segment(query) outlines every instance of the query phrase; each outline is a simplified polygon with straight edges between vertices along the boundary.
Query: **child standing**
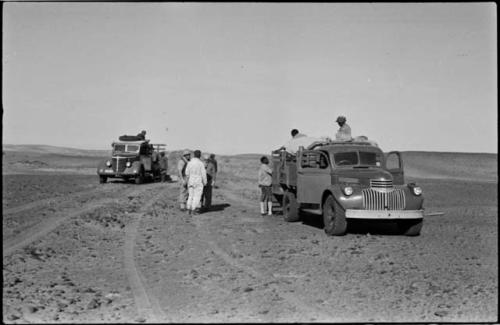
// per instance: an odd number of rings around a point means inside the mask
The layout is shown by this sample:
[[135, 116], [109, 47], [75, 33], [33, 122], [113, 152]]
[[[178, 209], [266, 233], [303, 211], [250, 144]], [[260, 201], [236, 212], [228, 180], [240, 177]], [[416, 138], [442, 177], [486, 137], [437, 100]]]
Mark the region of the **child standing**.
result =
[[266, 205], [268, 210], [267, 214], [272, 216], [272, 169], [268, 166], [269, 162], [268, 158], [266, 156], [262, 156], [260, 160], [261, 164], [258, 174], [258, 184], [261, 189], [260, 206], [261, 214], [262, 216], [266, 215]]

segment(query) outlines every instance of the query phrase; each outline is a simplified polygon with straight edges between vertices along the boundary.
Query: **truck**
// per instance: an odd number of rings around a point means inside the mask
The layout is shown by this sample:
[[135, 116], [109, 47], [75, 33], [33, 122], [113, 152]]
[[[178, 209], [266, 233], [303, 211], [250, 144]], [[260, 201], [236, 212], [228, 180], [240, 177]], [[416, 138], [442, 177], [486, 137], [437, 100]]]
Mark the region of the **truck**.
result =
[[166, 157], [161, 157], [160, 152], [164, 152], [166, 144], [151, 144], [150, 140], [140, 139], [134, 136], [121, 136], [118, 141], [111, 142], [112, 150], [110, 158], [99, 163], [97, 170], [100, 183], [106, 183], [109, 178], [121, 178], [126, 181], [130, 180], [134, 180], [137, 185], [143, 183], [148, 179], [164, 181], [168, 179]]
[[424, 213], [422, 188], [415, 183], [405, 183], [403, 160], [400, 152], [392, 151], [385, 154], [376, 143], [369, 141], [337, 141], [328, 140], [315, 142], [305, 148], [301, 146], [296, 154], [291, 154], [283, 149], [272, 151], [273, 170], [272, 179], [272, 192], [282, 207], [284, 220], [290, 222], [298, 221], [302, 212], [322, 216], [325, 231], [327, 235], [340, 236], [346, 233], [348, 223], [357, 220], [388, 220], [396, 223], [399, 231], [408, 236], [419, 236], [422, 227]]

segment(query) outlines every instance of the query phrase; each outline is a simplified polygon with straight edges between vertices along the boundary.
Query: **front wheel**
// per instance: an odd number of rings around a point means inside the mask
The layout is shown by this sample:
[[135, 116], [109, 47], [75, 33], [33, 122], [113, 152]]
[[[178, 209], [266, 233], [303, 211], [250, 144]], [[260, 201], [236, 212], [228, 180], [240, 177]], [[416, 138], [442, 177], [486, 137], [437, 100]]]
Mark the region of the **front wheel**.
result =
[[283, 216], [285, 221], [290, 222], [294, 222], [299, 220], [300, 219], [297, 199], [296, 198], [294, 193], [286, 191], [283, 197]]
[[107, 177], [105, 176], [99, 176], [99, 183], [100, 183], [102, 184], [107, 182]]
[[139, 172], [136, 176], [135, 178], [135, 182], [136, 184], [140, 184], [144, 183], [145, 178], [144, 174], [144, 170], [142, 167]]
[[332, 236], [332, 235], [337, 236], [345, 235], [347, 227], [347, 222], [345, 216], [345, 212], [335, 199], [330, 195], [326, 200], [323, 206], [323, 212], [324, 230], [326, 234]]
[[398, 227], [401, 233], [407, 236], [419, 236], [423, 225], [423, 219], [418, 219], [416, 220], [402, 220], [398, 221]]

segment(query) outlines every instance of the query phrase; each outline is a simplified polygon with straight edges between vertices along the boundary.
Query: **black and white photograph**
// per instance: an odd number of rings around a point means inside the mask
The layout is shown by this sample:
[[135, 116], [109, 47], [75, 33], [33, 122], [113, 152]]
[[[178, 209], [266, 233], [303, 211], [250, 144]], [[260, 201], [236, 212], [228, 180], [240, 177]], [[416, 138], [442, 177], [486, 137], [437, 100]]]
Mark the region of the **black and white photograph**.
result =
[[3, 324], [160, 323], [498, 323], [498, 111], [497, 4], [493, 2], [348, 3], [320, 2], [170, 2], [8, 1], [2, 2], [2, 152]]

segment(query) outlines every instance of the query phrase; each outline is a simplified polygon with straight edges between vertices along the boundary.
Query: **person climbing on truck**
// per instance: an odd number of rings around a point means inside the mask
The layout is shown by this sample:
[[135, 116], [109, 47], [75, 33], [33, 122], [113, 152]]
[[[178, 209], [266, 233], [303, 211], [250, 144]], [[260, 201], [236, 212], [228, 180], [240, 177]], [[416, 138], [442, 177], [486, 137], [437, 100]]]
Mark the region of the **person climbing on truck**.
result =
[[278, 149], [279, 150], [285, 150], [289, 153], [293, 155], [295, 155], [298, 150], [300, 146], [306, 147], [317, 141], [319, 141], [319, 139], [307, 136], [307, 135], [301, 133], [296, 129], [292, 129], [291, 131], [291, 135], [292, 137], [285, 145]]

